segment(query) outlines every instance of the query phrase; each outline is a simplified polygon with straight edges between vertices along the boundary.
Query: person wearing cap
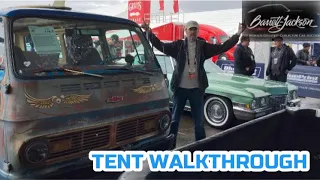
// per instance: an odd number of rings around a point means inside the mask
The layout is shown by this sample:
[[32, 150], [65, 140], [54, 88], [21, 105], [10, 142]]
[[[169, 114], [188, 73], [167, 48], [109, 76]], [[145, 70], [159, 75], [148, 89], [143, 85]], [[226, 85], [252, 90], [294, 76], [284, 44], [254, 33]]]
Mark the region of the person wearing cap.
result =
[[236, 74], [240, 74], [248, 76], [252, 76], [255, 70], [256, 65], [255, 60], [255, 58], [252, 51], [250, 47], [249, 48], [250, 38], [247, 36], [243, 36], [240, 38], [240, 42], [235, 49], [234, 54], [234, 59], [235, 63], [234, 72]]
[[230, 49], [235, 46], [239, 39], [239, 37], [245, 28], [245, 25], [239, 24], [238, 32], [221, 45], [207, 43], [205, 40], [198, 37], [199, 31], [199, 24], [195, 21], [189, 21], [185, 26], [186, 39], [178, 40], [168, 43], [161, 42], [150, 30], [149, 25], [144, 22], [141, 27], [148, 33], [145, 33], [147, 37], [154, 47], [165, 54], [174, 58], [176, 62], [176, 67], [174, 70], [172, 78], [170, 83], [170, 87], [173, 93], [173, 114], [170, 132], [177, 136], [180, 118], [180, 115], [184, 109], [188, 99], [190, 103], [192, 116], [195, 124], [195, 141], [203, 139], [206, 137], [204, 126], [204, 98], [205, 90], [208, 86], [208, 81], [204, 66], [204, 61], [214, 56], [222, 53]]
[[272, 47], [268, 65], [266, 72], [266, 75], [270, 78], [268, 79], [282, 82], [286, 82], [287, 80], [287, 75], [290, 70], [295, 66], [297, 62], [297, 58], [294, 52], [291, 47], [290, 47], [284, 43], [283, 42], [283, 38], [279, 36], [272, 39], [274, 41], [275, 47]]
[[112, 40], [109, 43], [110, 48], [111, 52], [111, 54], [115, 57], [121, 57], [122, 51], [122, 44], [119, 40], [119, 36], [117, 34], [113, 34], [110, 39]]
[[308, 65], [308, 66], [312, 65], [311, 58], [309, 51], [311, 46], [309, 43], [303, 43], [303, 49], [299, 50], [296, 55], [298, 59], [297, 62], [298, 65]]

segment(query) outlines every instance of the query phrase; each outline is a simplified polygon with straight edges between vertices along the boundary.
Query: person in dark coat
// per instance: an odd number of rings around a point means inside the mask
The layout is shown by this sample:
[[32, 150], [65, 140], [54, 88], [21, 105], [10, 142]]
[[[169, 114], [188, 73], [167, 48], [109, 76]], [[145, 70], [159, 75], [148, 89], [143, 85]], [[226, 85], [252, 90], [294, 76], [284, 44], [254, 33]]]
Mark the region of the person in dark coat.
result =
[[287, 75], [289, 71], [293, 69], [297, 62], [297, 58], [292, 48], [287, 45], [283, 43], [283, 38], [279, 36], [272, 39], [275, 43], [275, 47], [272, 47], [268, 65], [266, 72], [266, 76], [269, 76], [269, 79], [282, 82], [286, 82], [287, 80]]
[[252, 76], [255, 70], [256, 65], [255, 60], [255, 58], [252, 51], [250, 47], [249, 48], [250, 38], [247, 36], [242, 36], [240, 39], [240, 44], [238, 44], [235, 50], [233, 55], [234, 55], [235, 66], [234, 71], [235, 74], [240, 74], [250, 76]]
[[309, 44], [311, 43], [303, 43], [303, 49], [299, 50], [296, 55], [298, 59], [297, 62], [298, 65], [309, 65], [307, 66], [313, 65], [311, 59], [310, 53], [309, 53], [311, 45]]
[[176, 67], [174, 70], [170, 84], [170, 87], [173, 93], [173, 110], [172, 121], [170, 131], [176, 138], [178, 132], [180, 116], [185, 107], [187, 99], [189, 100], [193, 119], [195, 124], [195, 137], [196, 141], [206, 138], [204, 126], [204, 97], [206, 88], [209, 86], [206, 71], [205, 73], [204, 62], [208, 59], [231, 49], [239, 40], [240, 35], [244, 30], [246, 26], [239, 23], [238, 32], [222, 44], [221, 45], [211, 44], [202, 39], [198, 38], [199, 30], [199, 24], [195, 21], [190, 21], [185, 25], [186, 38], [183, 40], [178, 40], [168, 43], [161, 42], [150, 30], [149, 24], [143, 23], [141, 27], [147, 32], [146, 35], [154, 47], [165, 54], [174, 58], [176, 62]]

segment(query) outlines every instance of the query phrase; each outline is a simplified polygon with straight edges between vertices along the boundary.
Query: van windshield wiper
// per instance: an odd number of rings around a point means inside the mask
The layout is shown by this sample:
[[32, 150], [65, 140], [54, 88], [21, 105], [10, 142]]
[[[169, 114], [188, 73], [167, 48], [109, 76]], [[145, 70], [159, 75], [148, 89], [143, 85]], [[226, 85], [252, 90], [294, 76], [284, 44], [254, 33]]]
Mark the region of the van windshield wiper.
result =
[[69, 72], [79, 74], [91, 76], [95, 77], [104, 78], [104, 76], [97, 74], [89, 73], [81, 71], [74, 70], [65, 68], [54, 68], [52, 69], [40, 70], [35, 73], [48, 72], [54, 72], [58, 71], [63, 72]]
[[154, 73], [142, 70], [139, 70], [128, 67], [122, 67], [118, 68], [108, 68], [105, 70], [126, 70], [134, 72], [145, 73], [145, 74], [154, 75]]

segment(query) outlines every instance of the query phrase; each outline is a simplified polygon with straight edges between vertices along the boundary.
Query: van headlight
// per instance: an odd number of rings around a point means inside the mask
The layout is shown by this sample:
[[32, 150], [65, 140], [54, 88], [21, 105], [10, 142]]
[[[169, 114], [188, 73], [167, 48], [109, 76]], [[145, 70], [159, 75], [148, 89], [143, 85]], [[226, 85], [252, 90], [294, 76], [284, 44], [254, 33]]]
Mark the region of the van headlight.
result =
[[49, 150], [48, 143], [47, 143], [44, 141], [36, 141], [29, 143], [25, 146], [23, 154], [22, 154], [24, 161], [25, 164], [32, 164], [37, 165], [43, 163], [47, 158], [49, 154]]
[[164, 131], [168, 129], [170, 125], [171, 121], [171, 119], [169, 115], [167, 114], [163, 116], [159, 119], [159, 125], [160, 129]]

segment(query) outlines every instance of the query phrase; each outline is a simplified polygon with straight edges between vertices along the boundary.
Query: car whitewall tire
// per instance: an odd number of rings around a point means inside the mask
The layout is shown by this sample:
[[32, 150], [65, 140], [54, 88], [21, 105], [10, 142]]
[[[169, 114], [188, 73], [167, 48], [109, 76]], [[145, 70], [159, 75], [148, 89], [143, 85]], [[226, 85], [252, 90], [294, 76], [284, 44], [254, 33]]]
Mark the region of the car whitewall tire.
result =
[[210, 96], [205, 99], [204, 110], [204, 116], [207, 123], [212, 127], [220, 129], [225, 129], [229, 127], [234, 118], [233, 109], [230, 100], [226, 98], [217, 96]]

